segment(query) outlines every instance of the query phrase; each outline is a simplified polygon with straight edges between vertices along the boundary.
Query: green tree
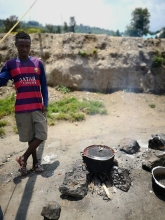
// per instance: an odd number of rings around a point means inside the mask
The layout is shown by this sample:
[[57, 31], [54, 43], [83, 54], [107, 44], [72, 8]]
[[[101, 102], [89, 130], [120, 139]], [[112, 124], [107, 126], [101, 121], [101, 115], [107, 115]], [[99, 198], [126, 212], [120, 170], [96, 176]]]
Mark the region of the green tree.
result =
[[36, 27], [40, 26], [39, 22], [37, 21], [28, 21], [27, 24], [28, 26], [32, 26]]
[[127, 28], [126, 32], [131, 36], [137, 36], [142, 37], [143, 35], [147, 35], [147, 34], [149, 31], [149, 27], [150, 19], [149, 21], [150, 15], [150, 14], [147, 8], [137, 8], [132, 12], [132, 16], [131, 23]]
[[[18, 17], [14, 15], [13, 15], [8, 18], [4, 20], [3, 19], [3, 23], [5, 28], [5, 32], [8, 32], [18, 21]], [[12, 30], [13, 32], [20, 28], [21, 26], [19, 22], [16, 27]]]
[[48, 31], [48, 33], [55, 33], [54, 26], [50, 24], [46, 24], [45, 26]]
[[118, 29], [116, 32], [116, 36], [121, 36], [120, 32], [119, 31]]
[[70, 24], [69, 22], [70, 26], [70, 30], [71, 32], [75, 32], [75, 28], [76, 24], [75, 17], [70, 17]]
[[128, 26], [127, 26], [125, 31], [124, 34], [125, 35], [127, 36], [138, 37], [138, 33], [136, 29], [130, 25]]
[[68, 32], [68, 27], [67, 22], [64, 22], [64, 24], [63, 29], [64, 33]]
[[62, 27], [58, 26], [57, 27], [56, 33], [61, 33], [61, 28]]

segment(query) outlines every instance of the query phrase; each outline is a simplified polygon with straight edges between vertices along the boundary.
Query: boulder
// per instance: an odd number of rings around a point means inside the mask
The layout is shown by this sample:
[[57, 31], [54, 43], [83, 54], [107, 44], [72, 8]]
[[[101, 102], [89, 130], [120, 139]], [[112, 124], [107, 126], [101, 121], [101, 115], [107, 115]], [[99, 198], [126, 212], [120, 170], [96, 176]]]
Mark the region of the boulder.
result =
[[44, 220], [58, 220], [60, 216], [61, 210], [61, 206], [55, 201], [50, 201], [44, 208], [43, 206], [43, 211], [42, 209], [41, 215], [44, 216]]
[[138, 152], [140, 148], [140, 147], [137, 141], [129, 138], [124, 138], [120, 140], [120, 145], [119, 143], [120, 149], [120, 150], [126, 152], [128, 154], [133, 154]]
[[117, 188], [118, 188], [123, 191], [127, 192], [129, 189], [131, 185], [131, 179], [129, 175], [129, 170], [122, 168], [121, 168], [117, 166], [113, 166], [113, 167], [110, 171], [109, 176], [112, 178], [114, 186]]
[[150, 135], [153, 137], [149, 140], [148, 145], [148, 147], [152, 149], [160, 150], [164, 150], [165, 148], [165, 134], [161, 133], [160, 134]]
[[88, 172], [85, 168], [84, 170], [83, 162], [81, 161], [77, 161], [69, 171], [65, 173], [65, 177], [63, 183], [59, 188], [59, 191], [64, 195], [70, 196], [78, 198], [82, 198], [87, 194], [88, 190], [87, 174]]
[[165, 166], [165, 152], [157, 150], [149, 149], [147, 151], [142, 154], [143, 159], [142, 164], [142, 168], [150, 171], [155, 167], [158, 166]]

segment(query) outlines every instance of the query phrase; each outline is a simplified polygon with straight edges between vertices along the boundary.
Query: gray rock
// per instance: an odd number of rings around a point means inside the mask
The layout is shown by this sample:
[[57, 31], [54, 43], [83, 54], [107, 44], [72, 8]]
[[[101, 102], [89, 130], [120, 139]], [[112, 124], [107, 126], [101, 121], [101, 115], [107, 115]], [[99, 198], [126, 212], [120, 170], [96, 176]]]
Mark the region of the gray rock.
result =
[[123, 191], [127, 192], [129, 189], [131, 185], [131, 179], [129, 175], [129, 170], [122, 168], [114, 166], [113, 167], [112, 169], [111, 169], [109, 174], [113, 181], [114, 186], [117, 188], [121, 189]]
[[151, 135], [152, 137], [153, 138], [149, 140], [148, 145], [149, 148], [159, 150], [164, 150], [165, 148], [165, 134], [161, 133], [159, 134]]
[[63, 183], [59, 188], [59, 190], [63, 195], [67, 195], [72, 196], [78, 198], [82, 198], [87, 194], [88, 190], [87, 173], [88, 173], [85, 168], [85, 171], [83, 167], [83, 162], [81, 161], [79, 161], [74, 164], [72, 169], [65, 173], [65, 177]]
[[50, 220], [55, 220], [59, 219], [61, 211], [61, 207], [56, 201], [53, 201], [49, 202], [45, 207], [44, 206], [42, 211], [41, 214], [43, 217], [44, 215], [44, 219], [47, 220], [52, 219]]
[[120, 150], [125, 152], [129, 154], [133, 154], [139, 151], [140, 147], [137, 141], [129, 138], [125, 138], [121, 140], [120, 141], [120, 145], [119, 143], [120, 147]]
[[163, 152], [158, 150], [148, 149], [148, 151], [144, 152], [142, 156], [143, 156], [142, 167], [147, 170], [151, 171], [152, 169], [153, 168], [157, 166], [165, 166], [165, 152]]

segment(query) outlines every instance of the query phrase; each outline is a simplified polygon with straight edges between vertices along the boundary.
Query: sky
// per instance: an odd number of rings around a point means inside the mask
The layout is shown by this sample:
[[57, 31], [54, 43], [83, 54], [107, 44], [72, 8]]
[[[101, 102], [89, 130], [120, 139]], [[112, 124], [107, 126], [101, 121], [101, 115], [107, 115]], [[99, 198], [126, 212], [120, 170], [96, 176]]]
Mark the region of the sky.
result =
[[[37, 21], [41, 24], [46, 25], [44, 24], [62, 25], [66, 21], [68, 25], [71, 16], [74, 16], [77, 25], [83, 24], [92, 27], [97, 27], [110, 30], [123, 32], [126, 30], [126, 26], [130, 24], [131, 18], [131, 14], [134, 9], [138, 7], [147, 8], [150, 14], [150, 31], [155, 31], [159, 30], [163, 27], [165, 27], [165, 0], [36, 0], [0, 0], [0, 19], [6, 19], [12, 15], [16, 15], [20, 20], [23, 16], [23, 21]], [[33, 4], [33, 7], [29, 11], [29, 9]], [[26, 11], [28, 13], [25, 15]]]

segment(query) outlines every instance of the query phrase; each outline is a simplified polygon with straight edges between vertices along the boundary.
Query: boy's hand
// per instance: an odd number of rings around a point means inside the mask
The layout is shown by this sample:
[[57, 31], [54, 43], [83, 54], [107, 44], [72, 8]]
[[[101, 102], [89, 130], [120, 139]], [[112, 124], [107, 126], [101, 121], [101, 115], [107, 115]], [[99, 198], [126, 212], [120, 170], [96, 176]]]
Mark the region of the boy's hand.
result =
[[47, 106], [43, 106], [42, 112], [44, 113], [42, 114], [46, 114], [47, 110]]

